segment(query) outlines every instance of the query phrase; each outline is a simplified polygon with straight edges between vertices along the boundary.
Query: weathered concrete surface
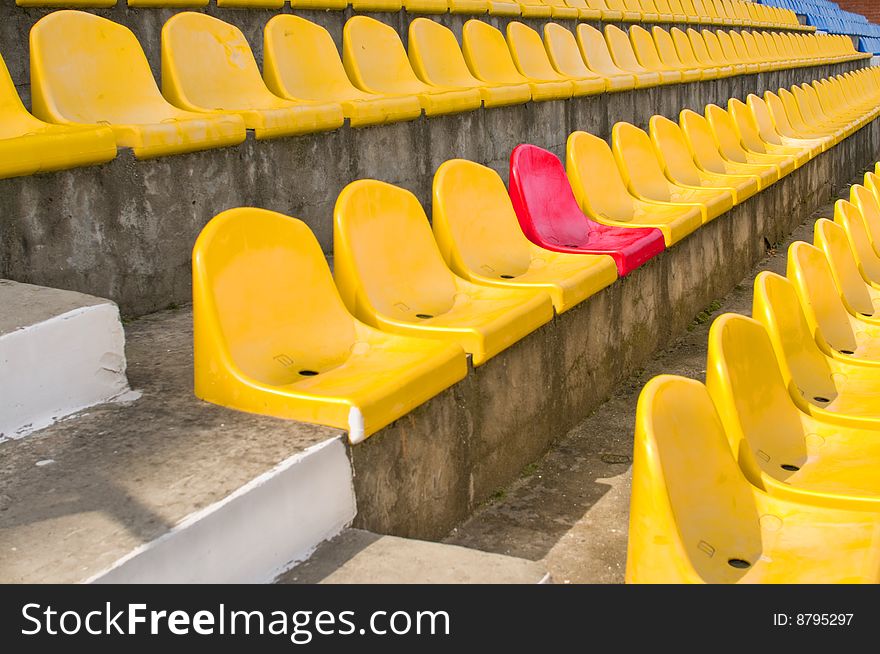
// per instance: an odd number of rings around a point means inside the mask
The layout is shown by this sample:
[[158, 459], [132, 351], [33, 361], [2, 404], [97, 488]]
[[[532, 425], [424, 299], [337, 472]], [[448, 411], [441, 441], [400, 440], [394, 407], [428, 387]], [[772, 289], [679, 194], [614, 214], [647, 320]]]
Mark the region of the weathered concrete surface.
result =
[[451, 545], [379, 535], [356, 529], [348, 529], [332, 540], [321, 545], [309, 559], [279, 577], [276, 583], [305, 584], [319, 583], [328, 584], [482, 584], [494, 583], [517, 584], [534, 584], [546, 581], [546, 573], [540, 563]]
[[192, 393], [191, 312], [181, 311], [162, 312], [128, 325], [126, 346], [130, 384], [144, 394], [133, 404], [104, 404], [25, 438], [0, 444], [0, 582], [77, 582], [99, 572], [138, 546], [158, 538], [190, 514], [228, 496], [232, 492], [294, 454], [316, 444], [341, 435], [337, 430], [241, 413], [199, 401]]
[[727, 99], [858, 68], [853, 62], [643, 90], [485, 110], [383, 126], [354, 129], [347, 127], [332, 132], [268, 141], [247, 140], [242, 146], [138, 162], [126, 149], [110, 164], [0, 181], [0, 276], [18, 281], [79, 291], [115, 300], [125, 316], [136, 316], [191, 301], [191, 249], [201, 228], [217, 213], [236, 206], [257, 206], [299, 217], [311, 226], [326, 252], [332, 251], [332, 210], [338, 193], [353, 179], [376, 178], [408, 188], [416, 194], [429, 212], [432, 174], [442, 161], [459, 156], [493, 167], [506, 179], [510, 151], [521, 142], [535, 143], [563, 157], [567, 135], [579, 128], [607, 138], [613, 124], [622, 118], [645, 128], [651, 116], [658, 113], [674, 119], [685, 106], [701, 111], [710, 102], [726, 105]]
[[[544, 563], [556, 583], [623, 583], [626, 558], [634, 423], [638, 396], [646, 381], [659, 374], [676, 374], [704, 381], [709, 327], [716, 316], [724, 312], [751, 314], [753, 279], [763, 269], [785, 275], [787, 245], [796, 240], [811, 242], [815, 219], [833, 216], [833, 204], [827, 203], [767, 252], [725, 297], [719, 297], [672, 344], [648, 358], [643, 365], [629, 370], [604, 403], [560, 439], [541, 460], [525, 468], [518, 479], [502, 490], [445, 538], [444, 542]], [[840, 197], [846, 197], [846, 187], [837, 189]], [[860, 175], [852, 178], [853, 183], [860, 181]]]
[[505, 484], [605, 400], [615, 386], [687, 327], [694, 315], [714, 299], [726, 295], [764, 254], [767, 246], [776, 243], [831, 197], [830, 189], [877, 160], [880, 149], [880, 125], [875, 121], [845, 142], [709, 224], [643, 266], [472, 371], [467, 378], [351, 450], [359, 512], [353, 526], [376, 532], [423, 539], [438, 539]]

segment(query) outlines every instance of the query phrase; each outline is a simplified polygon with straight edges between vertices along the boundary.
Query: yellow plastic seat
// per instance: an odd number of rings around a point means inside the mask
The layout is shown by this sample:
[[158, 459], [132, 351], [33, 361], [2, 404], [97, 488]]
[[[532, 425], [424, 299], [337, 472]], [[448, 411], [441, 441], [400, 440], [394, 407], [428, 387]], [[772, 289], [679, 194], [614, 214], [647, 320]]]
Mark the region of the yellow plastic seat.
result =
[[403, 8], [402, 0], [349, 0], [353, 10], [359, 12], [385, 12], [389, 13], [398, 12]]
[[557, 314], [566, 311], [617, 280], [617, 269], [613, 257], [602, 255], [557, 253], [546, 250], [530, 242], [523, 233], [503, 180], [492, 169], [470, 161], [455, 159], [446, 161], [438, 169], [433, 180], [433, 232], [440, 251], [449, 268], [458, 276], [476, 284], [504, 288], [539, 289], [549, 293]]
[[662, 61], [651, 33], [640, 26], [634, 24], [629, 31], [632, 48], [640, 65], [649, 70], [660, 74], [662, 84], [673, 84], [688, 81], [698, 80], [701, 75], [699, 71], [690, 71], [685, 80], [685, 72], [667, 64]]
[[290, 4], [293, 9], [322, 9], [326, 11], [329, 10], [345, 10], [349, 5], [349, 0], [289, 0]]
[[518, 0], [518, 4], [520, 5], [520, 13], [523, 18], [548, 18], [552, 15], [551, 7], [540, 0]]
[[203, 7], [209, 5], [209, 0], [127, 0], [127, 6], [134, 8], [167, 8], [171, 7], [176, 8], [190, 8]]
[[502, 0], [489, 0], [489, 15], [512, 17], [519, 17], [521, 14], [521, 5], [517, 2]]
[[[602, 22], [617, 22], [623, 20], [623, 11], [620, 9], [614, 9], [609, 6], [606, 0], [586, 0], [589, 6], [600, 11], [600, 17]], [[622, 7], [622, 3], [617, 3]]]
[[717, 30], [714, 35], [718, 43], [725, 58], [729, 61], [745, 67], [745, 73], [754, 74], [761, 72], [762, 68], [761, 64], [755, 62], [743, 57], [737, 50], [730, 33], [724, 30]]
[[348, 78], [338, 51], [328, 30], [299, 16], [280, 14], [269, 20], [264, 29], [264, 51], [263, 68], [265, 82], [273, 94], [293, 101], [332, 102], [340, 104], [344, 115], [352, 127], [410, 120], [420, 117], [422, 109], [418, 97], [411, 95], [383, 95], [367, 93], [356, 88]]
[[[876, 518], [880, 507], [880, 478], [872, 471], [880, 460], [880, 431], [827, 421], [810, 415], [810, 409], [799, 395], [793, 400], [791, 369], [796, 370], [795, 377], [814, 366], [825, 372], [830, 371], [829, 361], [801, 329], [808, 329], [791, 284], [783, 277], [764, 271], [758, 275], [755, 284], [754, 319], [734, 314], [726, 314], [718, 318], [710, 330], [706, 385], [724, 426], [730, 446], [742, 471], [754, 486], [775, 497], [841, 510], [864, 510]], [[780, 365], [780, 354], [784, 350], [798, 356]]]
[[771, 495], [753, 486], [739, 469], [728, 444], [725, 429], [705, 386], [696, 380], [664, 375], [650, 380], [640, 394], [636, 416], [626, 573], [626, 583], [877, 583], [880, 560], [877, 544], [880, 527], [876, 513], [818, 507]]
[[839, 118], [827, 115], [821, 107], [815, 94], [815, 89], [808, 85], [794, 85], [791, 92], [794, 96], [800, 110], [801, 115], [808, 124], [818, 124], [840, 134], [842, 139], [852, 134], [857, 129], [857, 122], [847, 117]]
[[660, 14], [661, 22], [683, 23], [687, 22], [687, 17], [683, 8], [679, 0], [654, 0], [654, 5]]
[[872, 246], [871, 237], [862, 213], [854, 204], [842, 199], [835, 203], [834, 221], [844, 229], [851, 251], [855, 258], [858, 270], [863, 280], [875, 288], [880, 288], [880, 259]]
[[713, 0], [718, 10], [719, 15], [729, 17], [734, 25], [743, 25], [745, 21], [736, 11], [733, 4], [730, 0]]
[[602, 13], [601, 8], [592, 6], [585, 0], [565, 0], [565, 4], [569, 6], [577, 9], [579, 20], [601, 21], [602, 17]]
[[[806, 129], [800, 125], [796, 127], [789, 117], [789, 111], [785, 108], [789, 97], [793, 103], [793, 98], [789, 93], [785, 103], [781, 96], [767, 90], [764, 95], [764, 99], [771, 114], [776, 129], [785, 137], [794, 139], [815, 141], [820, 143], [824, 152], [836, 143], [833, 136]], [[780, 92], [785, 90], [780, 88]]]
[[700, 72], [702, 79], [715, 79], [732, 75], [732, 68], [727, 67], [723, 72], [717, 67], [703, 64], [697, 58], [687, 34], [674, 26], [669, 32], [662, 31], [655, 34], [655, 41], [662, 60], [666, 62], [676, 62], [684, 69], [696, 70]]
[[760, 191], [779, 180], [780, 174], [777, 167], [769, 164], [742, 163], [731, 161], [722, 156], [710, 125], [704, 116], [687, 109], [681, 112], [679, 123], [686, 137], [690, 149], [694, 156], [694, 160], [698, 167], [708, 172], [727, 175], [751, 175], [758, 181]]
[[[850, 189], [850, 203], [861, 218], [861, 224], [867, 237], [867, 241], [875, 255], [880, 255], [880, 203], [878, 203], [877, 196], [866, 187], [861, 185], [853, 185]], [[875, 276], [871, 275], [869, 279], [873, 280]]]
[[448, 0], [402, 0], [402, 8], [409, 13], [428, 14], [443, 14], [447, 13], [449, 9]]
[[588, 68], [581, 54], [574, 34], [560, 25], [553, 23], [547, 23], [544, 27], [544, 44], [547, 56], [553, 68], [560, 74], [567, 78], [573, 79], [590, 80], [597, 84], [601, 83], [603, 90], [616, 91], [634, 88], [635, 82], [631, 76], [620, 75], [613, 77], [605, 77], [598, 74]]
[[767, 164], [775, 166], [779, 171], [780, 177], [788, 174], [795, 169], [795, 158], [789, 155], [782, 155], [768, 154], [745, 149], [740, 141], [734, 121], [728, 112], [714, 104], [706, 106], [705, 114], [716, 140], [716, 145], [724, 157], [733, 162], [757, 164]]
[[[734, 67], [723, 60], [715, 60], [710, 53], [703, 37], [699, 32], [689, 27], [686, 33], [687, 41], [687, 45], [693, 53], [696, 64], [705, 70], [717, 70], [718, 77], [728, 77], [738, 74]], [[679, 41], [680, 37], [677, 36], [676, 29], [672, 29], [673, 38], [676, 43], [677, 50], [682, 57], [687, 56], [682, 54], [686, 51], [686, 47], [683, 43], [679, 46]]]
[[552, 18], [557, 19], [576, 20], [580, 17], [580, 13], [577, 7], [569, 6], [565, 0], [542, 0], [543, 4], [548, 6], [550, 10]]
[[715, 0], [702, 0], [708, 15], [711, 17], [713, 25], [732, 25], [734, 20], [727, 16], [720, 4], [720, 3]]
[[242, 117], [231, 115], [204, 115], [178, 109], [167, 102], [160, 92], [143, 51], [134, 34], [124, 26], [86, 12], [64, 10], [48, 14], [33, 26], [30, 36], [31, 91], [34, 116], [49, 122], [70, 125], [106, 126], [112, 129], [117, 145], [132, 148], [137, 158], [148, 158], [240, 144], [247, 136]]
[[343, 62], [346, 72], [355, 86], [368, 93], [416, 96], [427, 116], [462, 112], [480, 108], [482, 104], [481, 93], [475, 89], [459, 90], [430, 86], [419, 80], [413, 71], [402, 43], [396, 31], [390, 26], [369, 17], [358, 15], [347, 20], [343, 30]]
[[[662, 64], [672, 69], [680, 71], [685, 82], [703, 79], [712, 79], [717, 76], [717, 72], [709, 69], [704, 69], [694, 60], [686, 63], [679, 55], [671, 33], [655, 25], [652, 29], [652, 34], [658, 55]], [[694, 54], [690, 50], [691, 58]]]
[[448, 0], [449, 9], [449, 13], [454, 14], [484, 14], [488, 13], [490, 4], [488, 0]]
[[435, 21], [424, 18], [417, 18], [411, 22], [409, 28], [408, 49], [409, 59], [413, 69], [418, 77], [427, 84], [439, 87], [462, 89], [476, 89], [480, 93], [484, 107], [493, 107], [525, 103], [531, 99], [531, 90], [527, 83], [507, 85], [492, 84], [478, 80], [470, 73], [461, 50], [453, 32], [448, 28]]
[[851, 248], [845, 227], [826, 219], [819, 219], [814, 226], [814, 245], [823, 251], [827, 260], [836, 286], [846, 307], [852, 312], [862, 316], [870, 316], [875, 322], [880, 320], [880, 290], [862, 277], [855, 254]]
[[281, 9], [285, 4], [284, 0], [217, 0], [217, 6], [221, 8], [236, 8], [259, 9]]
[[783, 88], [779, 88], [779, 96], [785, 109], [786, 114], [792, 124], [800, 131], [806, 134], [815, 133], [826, 135], [832, 138], [835, 144], [843, 140], [846, 136], [846, 129], [838, 125], [831, 125], [819, 122], [810, 112], [803, 89], [795, 85], [791, 91]]
[[249, 45], [242, 32], [235, 26], [205, 14], [181, 11], [165, 22], [161, 38], [163, 95], [173, 104], [187, 111], [242, 116], [248, 129], [253, 129], [257, 139], [280, 137], [336, 129], [344, 123], [342, 107], [337, 103], [295, 102], [280, 98], [271, 93], [263, 80]]
[[471, 72], [477, 79], [490, 84], [512, 85], [529, 84], [533, 101], [544, 101], [570, 98], [574, 88], [568, 80], [556, 81], [543, 81], [530, 79], [519, 72], [514, 62], [504, 36], [500, 31], [488, 24], [472, 18], [464, 24], [462, 32], [462, 50], [467, 64]]
[[762, 71], [776, 70], [777, 66], [761, 50], [753, 34], [748, 31], [744, 30], [738, 33], [732, 32], [731, 37], [737, 49], [742, 45], [744, 53], [761, 66]]
[[780, 145], [765, 141], [761, 138], [756, 119], [749, 106], [736, 98], [731, 98], [728, 103], [728, 111], [740, 140], [741, 144], [750, 151], [760, 153], [794, 157], [795, 167], [800, 167], [809, 161], [811, 157], [811, 149], [803, 147]]
[[836, 285], [828, 261], [822, 251], [806, 243], [796, 243], [788, 251], [786, 276], [794, 284], [812, 334], [820, 334], [827, 345], [827, 353], [833, 356], [833, 351], [864, 360], [880, 360], [880, 326], [865, 321], [862, 316], [856, 316], [848, 310]]
[[576, 29], [576, 41], [582, 57], [588, 68], [597, 74], [606, 78], [609, 90], [625, 90], [650, 86], [659, 82], [659, 77], [655, 80], [644, 79], [633, 73], [628, 72], [616, 66], [613, 60], [602, 32], [581, 22]]
[[113, 131], [106, 127], [78, 127], [45, 123], [28, 113], [19, 96], [3, 59], [0, 56], [0, 179], [27, 175], [107, 162], [116, 157], [117, 150]]
[[540, 35], [533, 29], [519, 22], [513, 21], [508, 23], [506, 30], [507, 42], [516, 67], [525, 77], [542, 82], [563, 83], [568, 82], [572, 88], [572, 95], [578, 97], [603, 93], [606, 89], [604, 80], [595, 75], [578, 78], [569, 77], [558, 72], [552, 65]]
[[[703, 42], [711, 58], [711, 62], [719, 62], [731, 66], [736, 76], [750, 72], [747, 64], [741, 62], [729, 52], [724, 49], [715, 31], [704, 29], [701, 34]], [[692, 43], [696, 46], [696, 39], [692, 38]]]
[[688, 187], [698, 187], [723, 190], [731, 193], [735, 204], [739, 204], [759, 191], [759, 181], [755, 176], [746, 175], [717, 174], [700, 169], [696, 164], [684, 133], [678, 124], [660, 115], [654, 115], [649, 122], [650, 138], [657, 152], [665, 174], [668, 179], [677, 184]]
[[664, 242], [667, 247], [676, 243], [700, 227], [702, 223], [702, 206], [665, 203], [636, 197], [628, 190], [608, 143], [596, 136], [580, 131], [569, 134], [566, 151], [566, 172], [575, 196], [583, 212], [592, 219], [604, 224], [626, 227], [639, 227], [658, 228], [663, 234]]
[[[642, 19], [640, 11], [632, 6], [625, 0], [604, 0], [605, 4], [610, 12], [616, 12], [616, 18], [608, 18], [608, 20], [614, 20], [628, 22], [640, 22]], [[637, 0], [628, 0], [631, 2], [637, 2]]]
[[386, 334], [356, 321], [344, 308], [318, 242], [304, 222], [274, 212], [251, 208], [238, 208], [219, 214], [204, 228], [193, 249], [193, 311], [195, 394], [204, 400], [243, 411], [321, 424], [348, 430], [351, 442], [356, 444], [466, 376], [467, 364], [463, 350], [455, 344]]
[[628, 123], [619, 122], [612, 128], [612, 149], [622, 176], [630, 192], [639, 198], [676, 205], [700, 206], [703, 223], [710, 221], [731, 209], [735, 203], [731, 191], [720, 189], [710, 189], [699, 186], [694, 187], [677, 184], [668, 180], [649, 137], [644, 131]]
[[604, 31], [607, 47], [615, 66], [634, 76], [638, 79], [637, 87], [642, 88], [660, 85], [664, 82], [660, 72], [652, 71], [641, 65], [637, 58], [627, 32], [613, 25], [606, 25]]
[[408, 191], [376, 180], [359, 180], [348, 185], [338, 197], [334, 213], [334, 274], [342, 299], [355, 317], [383, 331], [456, 343], [473, 356], [473, 365], [480, 365], [553, 318], [553, 307], [550, 296], [542, 291], [493, 287], [474, 284], [454, 275], [446, 265], [434, 239], [426, 216], [416, 197]]
[[754, 94], [750, 94], [747, 98], [747, 104], [751, 110], [761, 139], [766, 142], [777, 145], [784, 145], [801, 148], [807, 150], [811, 159], [823, 151], [823, 141], [819, 139], [802, 139], [787, 136], [778, 130], [769, 107], [764, 99]]

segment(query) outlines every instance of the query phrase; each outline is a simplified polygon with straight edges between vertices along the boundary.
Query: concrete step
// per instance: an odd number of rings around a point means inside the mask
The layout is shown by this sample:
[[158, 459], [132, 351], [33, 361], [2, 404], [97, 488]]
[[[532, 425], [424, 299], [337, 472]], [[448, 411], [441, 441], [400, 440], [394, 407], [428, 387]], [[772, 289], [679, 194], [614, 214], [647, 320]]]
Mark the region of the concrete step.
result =
[[353, 520], [356, 510], [345, 435], [339, 430], [233, 411], [198, 400], [192, 393], [192, 316], [188, 308], [153, 315], [125, 325], [129, 380], [142, 395], [134, 402], [101, 404], [23, 438], [0, 443], [0, 583], [84, 582], [269, 582], [295, 562], [307, 558], [320, 542], [337, 534]]
[[548, 583], [550, 579], [541, 563], [498, 554], [494, 554], [453, 545], [381, 535], [358, 529], [347, 529], [333, 539], [322, 544], [309, 559], [280, 576], [276, 583], [291, 584], [362, 584], [395, 583], [431, 584], [525, 584]]
[[125, 395], [129, 389], [126, 375], [125, 338], [117, 307], [113, 302], [81, 293], [14, 282], [0, 279], [0, 441], [23, 437], [77, 411]]

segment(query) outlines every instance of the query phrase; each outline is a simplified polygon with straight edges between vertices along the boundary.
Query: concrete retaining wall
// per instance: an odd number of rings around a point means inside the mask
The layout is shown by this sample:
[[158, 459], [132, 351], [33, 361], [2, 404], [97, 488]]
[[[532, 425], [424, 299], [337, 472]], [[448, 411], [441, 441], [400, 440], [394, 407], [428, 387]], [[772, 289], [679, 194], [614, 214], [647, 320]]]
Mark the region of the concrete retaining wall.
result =
[[517, 476], [523, 467], [537, 459], [550, 445], [605, 401], [614, 387], [686, 328], [696, 314], [712, 301], [729, 293], [771, 246], [835, 196], [835, 190], [880, 158], [880, 123], [876, 121], [836, 147], [721, 217], [706, 225], [646, 265], [561, 316], [470, 373], [467, 378], [351, 450], [358, 510], [355, 526], [382, 533], [430, 539], [442, 537], [478, 505]]
[[[728, 99], [860, 68], [859, 61], [579, 98], [476, 111], [378, 127], [352, 129], [267, 141], [249, 140], [236, 147], [144, 161], [135, 160], [130, 150], [121, 150], [119, 157], [105, 165], [0, 181], [0, 276], [18, 281], [79, 291], [115, 300], [125, 316], [141, 315], [191, 300], [191, 248], [200, 230], [217, 213], [236, 206], [258, 206], [295, 216], [310, 224], [326, 253], [332, 251], [332, 210], [336, 197], [345, 185], [359, 178], [376, 178], [408, 188], [421, 199], [429, 213], [432, 172], [445, 160], [461, 156], [493, 167], [506, 179], [509, 152], [520, 142], [534, 143], [563, 156], [567, 134], [578, 129], [607, 137], [614, 122], [625, 120], [645, 127], [650, 117], [659, 113], [675, 119], [683, 107], [701, 111], [708, 103], [726, 104]], [[144, 22], [154, 14], [138, 13]]]

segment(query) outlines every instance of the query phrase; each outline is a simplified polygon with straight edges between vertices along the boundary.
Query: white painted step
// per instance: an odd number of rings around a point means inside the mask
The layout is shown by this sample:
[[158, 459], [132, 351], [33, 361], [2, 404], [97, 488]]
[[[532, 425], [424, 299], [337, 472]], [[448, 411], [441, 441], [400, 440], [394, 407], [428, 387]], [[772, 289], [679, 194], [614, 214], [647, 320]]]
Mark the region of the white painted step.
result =
[[387, 583], [440, 584], [533, 584], [550, 582], [549, 576], [541, 563], [504, 555], [484, 552], [453, 545], [380, 535], [357, 529], [347, 529], [334, 539], [321, 545], [310, 558], [279, 577], [277, 583], [308, 584], [312, 583], [333, 584], [383, 584]]
[[296, 454], [219, 501], [188, 517], [163, 536], [140, 547], [87, 581], [94, 583], [268, 583], [297, 562], [307, 559], [320, 543], [340, 533], [354, 518], [356, 511], [351, 469], [343, 439], [339, 437], [328, 440]]
[[121, 396], [129, 391], [126, 375], [125, 340], [117, 306], [110, 301], [76, 292], [31, 285], [0, 279], [0, 441], [22, 437], [47, 426], [59, 419], [86, 408]]

